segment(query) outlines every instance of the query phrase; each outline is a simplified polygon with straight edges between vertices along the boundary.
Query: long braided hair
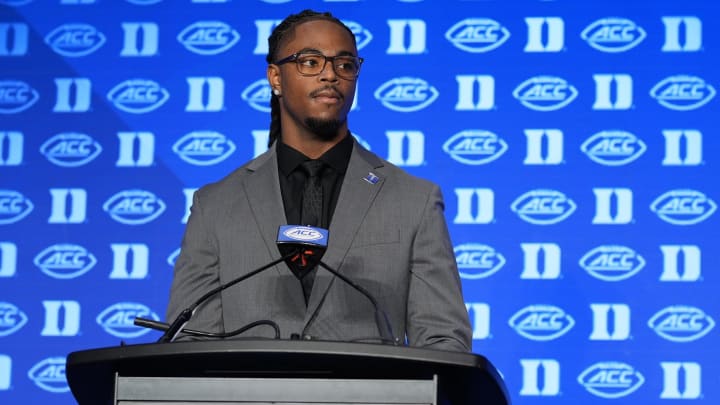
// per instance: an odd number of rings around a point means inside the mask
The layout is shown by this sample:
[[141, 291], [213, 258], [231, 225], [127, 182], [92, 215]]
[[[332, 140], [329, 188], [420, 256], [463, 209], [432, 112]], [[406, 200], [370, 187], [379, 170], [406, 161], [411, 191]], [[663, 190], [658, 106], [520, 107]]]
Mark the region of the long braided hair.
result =
[[[355, 43], [355, 37], [351, 30], [341, 21], [335, 17], [329, 12], [318, 12], [306, 9], [296, 14], [292, 14], [287, 17], [278, 25], [273, 30], [268, 39], [268, 53], [266, 57], [267, 64], [271, 64], [278, 59], [277, 51], [283, 41], [294, 29], [298, 25], [305, 22], [316, 20], [325, 20], [333, 22], [345, 28]], [[269, 142], [268, 146], [270, 146], [280, 137], [281, 131], [280, 110], [279, 97], [271, 92], [271, 98], [270, 102], [271, 108], [271, 119], [269, 133]]]

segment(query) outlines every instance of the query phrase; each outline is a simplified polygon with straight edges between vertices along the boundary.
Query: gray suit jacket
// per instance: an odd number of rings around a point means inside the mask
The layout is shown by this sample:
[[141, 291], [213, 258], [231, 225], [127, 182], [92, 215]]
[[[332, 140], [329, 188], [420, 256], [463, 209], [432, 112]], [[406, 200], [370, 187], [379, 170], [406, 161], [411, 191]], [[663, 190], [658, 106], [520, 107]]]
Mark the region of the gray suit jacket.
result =
[[[395, 335], [406, 340], [409, 345], [449, 350], [468, 351], [471, 346], [471, 331], [453, 251], [443, 213], [444, 205], [439, 188], [430, 182], [413, 177], [363, 148], [356, 141], [329, 230], [329, 245], [322, 261], [368, 290], [386, 311]], [[179, 257], [176, 263], [167, 315], [169, 321], [209, 290], [280, 257], [276, 242], [278, 227], [286, 222], [279, 183], [275, 147], [271, 149], [219, 181], [200, 188], [195, 194]], [[304, 301], [300, 282], [283, 263], [254, 276], [218, 294], [197, 310], [187, 327], [207, 331], [231, 331], [256, 320], [267, 319], [277, 322], [284, 339], [295, 333], [314, 339], [351, 341], [379, 336], [374, 319], [374, 309], [368, 300], [341, 280], [319, 267], [307, 308]], [[272, 337], [272, 328], [261, 326], [242, 335]], [[365, 179], [371, 173], [379, 178], [375, 183]]]

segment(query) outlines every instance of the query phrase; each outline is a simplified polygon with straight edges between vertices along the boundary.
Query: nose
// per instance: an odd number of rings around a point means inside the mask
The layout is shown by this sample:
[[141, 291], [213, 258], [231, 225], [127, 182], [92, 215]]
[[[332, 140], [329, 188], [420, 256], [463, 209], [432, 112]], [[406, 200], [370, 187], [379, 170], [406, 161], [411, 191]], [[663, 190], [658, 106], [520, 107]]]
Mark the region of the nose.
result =
[[327, 81], [334, 82], [338, 81], [338, 77], [336, 73], [333, 61], [325, 59], [325, 65], [319, 76], [321, 81]]

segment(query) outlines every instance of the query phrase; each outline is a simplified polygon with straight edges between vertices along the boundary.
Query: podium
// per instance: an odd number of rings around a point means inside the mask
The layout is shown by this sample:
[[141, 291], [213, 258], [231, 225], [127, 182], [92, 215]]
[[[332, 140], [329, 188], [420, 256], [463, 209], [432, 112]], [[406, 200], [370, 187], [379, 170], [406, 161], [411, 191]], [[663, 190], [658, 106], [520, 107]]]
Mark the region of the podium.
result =
[[169, 405], [289, 404], [437, 405], [505, 405], [510, 403], [502, 380], [490, 362], [480, 355], [426, 349], [359, 343], [288, 340], [221, 340], [130, 345], [73, 352], [67, 356], [66, 374], [71, 390], [80, 405]]

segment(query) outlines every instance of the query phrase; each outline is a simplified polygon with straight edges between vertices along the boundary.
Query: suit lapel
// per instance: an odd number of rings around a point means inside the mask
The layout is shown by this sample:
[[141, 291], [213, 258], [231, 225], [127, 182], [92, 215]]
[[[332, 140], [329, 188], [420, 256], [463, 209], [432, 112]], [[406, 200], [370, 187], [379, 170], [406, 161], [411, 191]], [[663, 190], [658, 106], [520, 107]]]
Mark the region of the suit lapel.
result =
[[[247, 170], [252, 172], [243, 183], [245, 194], [257, 225], [260, 229], [263, 238], [271, 257], [277, 257], [276, 239], [279, 226], [286, 222], [279, 183], [275, 150], [274, 145], [270, 150], [247, 166]], [[281, 266], [278, 271], [282, 270]]]
[[[353, 150], [329, 230], [329, 246], [322, 260], [329, 266], [337, 271], [341, 271], [340, 267], [365, 217], [373, 202], [384, 183], [384, 176], [377, 170], [383, 166], [381, 160], [354, 141]], [[310, 321], [324, 300], [329, 288], [335, 277], [322, 268], [318, 268], [308, 306], [305, 321]]]

